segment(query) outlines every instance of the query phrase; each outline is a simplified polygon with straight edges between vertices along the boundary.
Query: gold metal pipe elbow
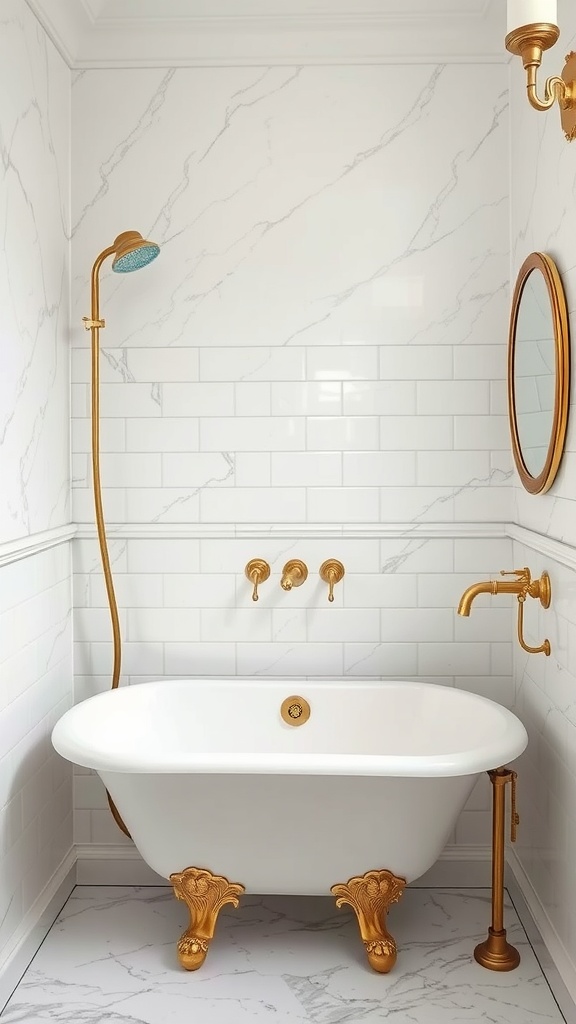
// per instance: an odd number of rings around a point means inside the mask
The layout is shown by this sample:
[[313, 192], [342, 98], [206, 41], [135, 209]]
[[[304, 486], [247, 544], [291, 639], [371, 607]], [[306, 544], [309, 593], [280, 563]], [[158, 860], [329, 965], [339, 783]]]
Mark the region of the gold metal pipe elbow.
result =
[[494, 595], [498, 592], [498, 583], [495, 581], [485, 581], [470, 586], [464, 593], [461, 598], [458, 606], [457, 613], [462, 616], [469, 616], [474, 599], [480, 594], [487, 593]]

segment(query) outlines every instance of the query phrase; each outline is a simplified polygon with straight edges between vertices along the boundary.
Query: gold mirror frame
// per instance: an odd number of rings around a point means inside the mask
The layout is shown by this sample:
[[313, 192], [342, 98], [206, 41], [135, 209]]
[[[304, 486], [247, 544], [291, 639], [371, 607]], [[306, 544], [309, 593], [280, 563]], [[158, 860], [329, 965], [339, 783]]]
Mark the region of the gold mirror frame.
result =
[[[508, 393], [509, 417], [513, 455], [522, 484], [532, 494], [543, 493], [551, 487], [559, 468], [563, 453], [569, 409], [570, 364], [569, 322], [565, 294], [558, 270], [553, 260], [545, 253], [533, 252], [526, 259], [519, 270], [512, 301], [508, 346]], [[519, 435], [515, 402], [514, 368], [517, 324], [521, 298], [529, 275], [536, 270], [541, 272], [546, 283], [552, 314], [554, 329], [555, 363], [554, 410], [549, 444], [546, 459], [542, 470], [538, 476], [532, 476], [526, 466], [522, 453]]]

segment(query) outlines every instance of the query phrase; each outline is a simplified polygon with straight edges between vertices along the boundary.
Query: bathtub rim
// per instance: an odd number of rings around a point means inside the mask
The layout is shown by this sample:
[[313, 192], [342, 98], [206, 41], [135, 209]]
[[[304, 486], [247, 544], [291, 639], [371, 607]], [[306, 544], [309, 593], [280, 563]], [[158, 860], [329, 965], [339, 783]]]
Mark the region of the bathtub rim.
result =
[[[79, 766], [100, 772], [116, 772], [124, 774], [277, 774], [399, 777], [416, 778], [475, 775], [511, 762], [525, 750], [529, 739], [525, 727], [513, 712], [493, 700], [460, 688], [412, 680], [341, 679], [311, 680], [285, 678], [219, 677], [178, 678], [134, 684], [94, 695], [69, 709], [53, 727], [52, 744], [60, 755]], [[344, 688], [359, 684], [378, 689], [396, 686], [428, 691], [458, 692], [474, 702], [489, 706], [507, 726], [504, 735], [471, 751], [465, 750], [445, 754], [413, 755], [368, 754], [252, 753], [203, 752], [199, 754], [178, 754], [168, 751], [159, 756], [146, 752], [145, 759], [135, 760], [134, 753], [106, 752], [100, 740], [98, 746], [79, 741], [73, 730], [74, 723], [86, 715], [86, 707], [96, 702], [108, 701], [143, 687], [164, 688], [171, 685], [203, 687], [209, 688], [219, 684], [240, 685], [244, 682], [268, 689], [273, 686], [286, 692], [293, 686], [305, 692], [316, 687]]]

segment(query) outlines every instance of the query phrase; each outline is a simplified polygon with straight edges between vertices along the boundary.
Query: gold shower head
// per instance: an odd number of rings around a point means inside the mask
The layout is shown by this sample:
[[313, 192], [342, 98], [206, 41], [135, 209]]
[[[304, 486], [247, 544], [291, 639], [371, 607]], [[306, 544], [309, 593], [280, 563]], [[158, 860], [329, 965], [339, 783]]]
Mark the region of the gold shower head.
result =
[[126, 231], [117, 236], [113, 244], [115, 255], [112, 265], [112, 270], [118, 273], [128, 273], [145, 266], [157, 257], [160, 251], [159, 246], [155, 243], [144, 239], [138, 231]]

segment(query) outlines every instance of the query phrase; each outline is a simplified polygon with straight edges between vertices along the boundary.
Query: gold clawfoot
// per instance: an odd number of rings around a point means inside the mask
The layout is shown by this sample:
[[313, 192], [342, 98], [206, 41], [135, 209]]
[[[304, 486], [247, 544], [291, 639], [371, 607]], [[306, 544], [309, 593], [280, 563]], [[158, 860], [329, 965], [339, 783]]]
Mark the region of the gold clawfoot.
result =
[[395, 964], [397, 957], [397, 949], [395, 940], [388, 932], [385, 926], [386, 915], [391, 904], [399, 901], [406, 885], [406, 881], [387, 870], [372, 870], [361, 876], [351, 878], [347, 884], [338, 884], [331, 887], [331, 892], [336, 898], [336, 904], [339, 908], [344, 904], [350, 905], [356, 913], [361, 934], [370, 966], [379, 973], [388, 973]]
[[177, 951], [180, 962], [185, 969], [192, 971], [201, 967], [207, 955], [209, 944], [213, 937], [218, 915], [223, 906], [230, 903], [237, 908], [239, 899], [246, 889], [239, 883], [230, 883], [225, 877], [211, 874], [208, 870], [188, 867], [184, 871], [172, 874], [170, 878], [176, 897], [187, 904], [190, 915], [190, 925], [178, 941]]

